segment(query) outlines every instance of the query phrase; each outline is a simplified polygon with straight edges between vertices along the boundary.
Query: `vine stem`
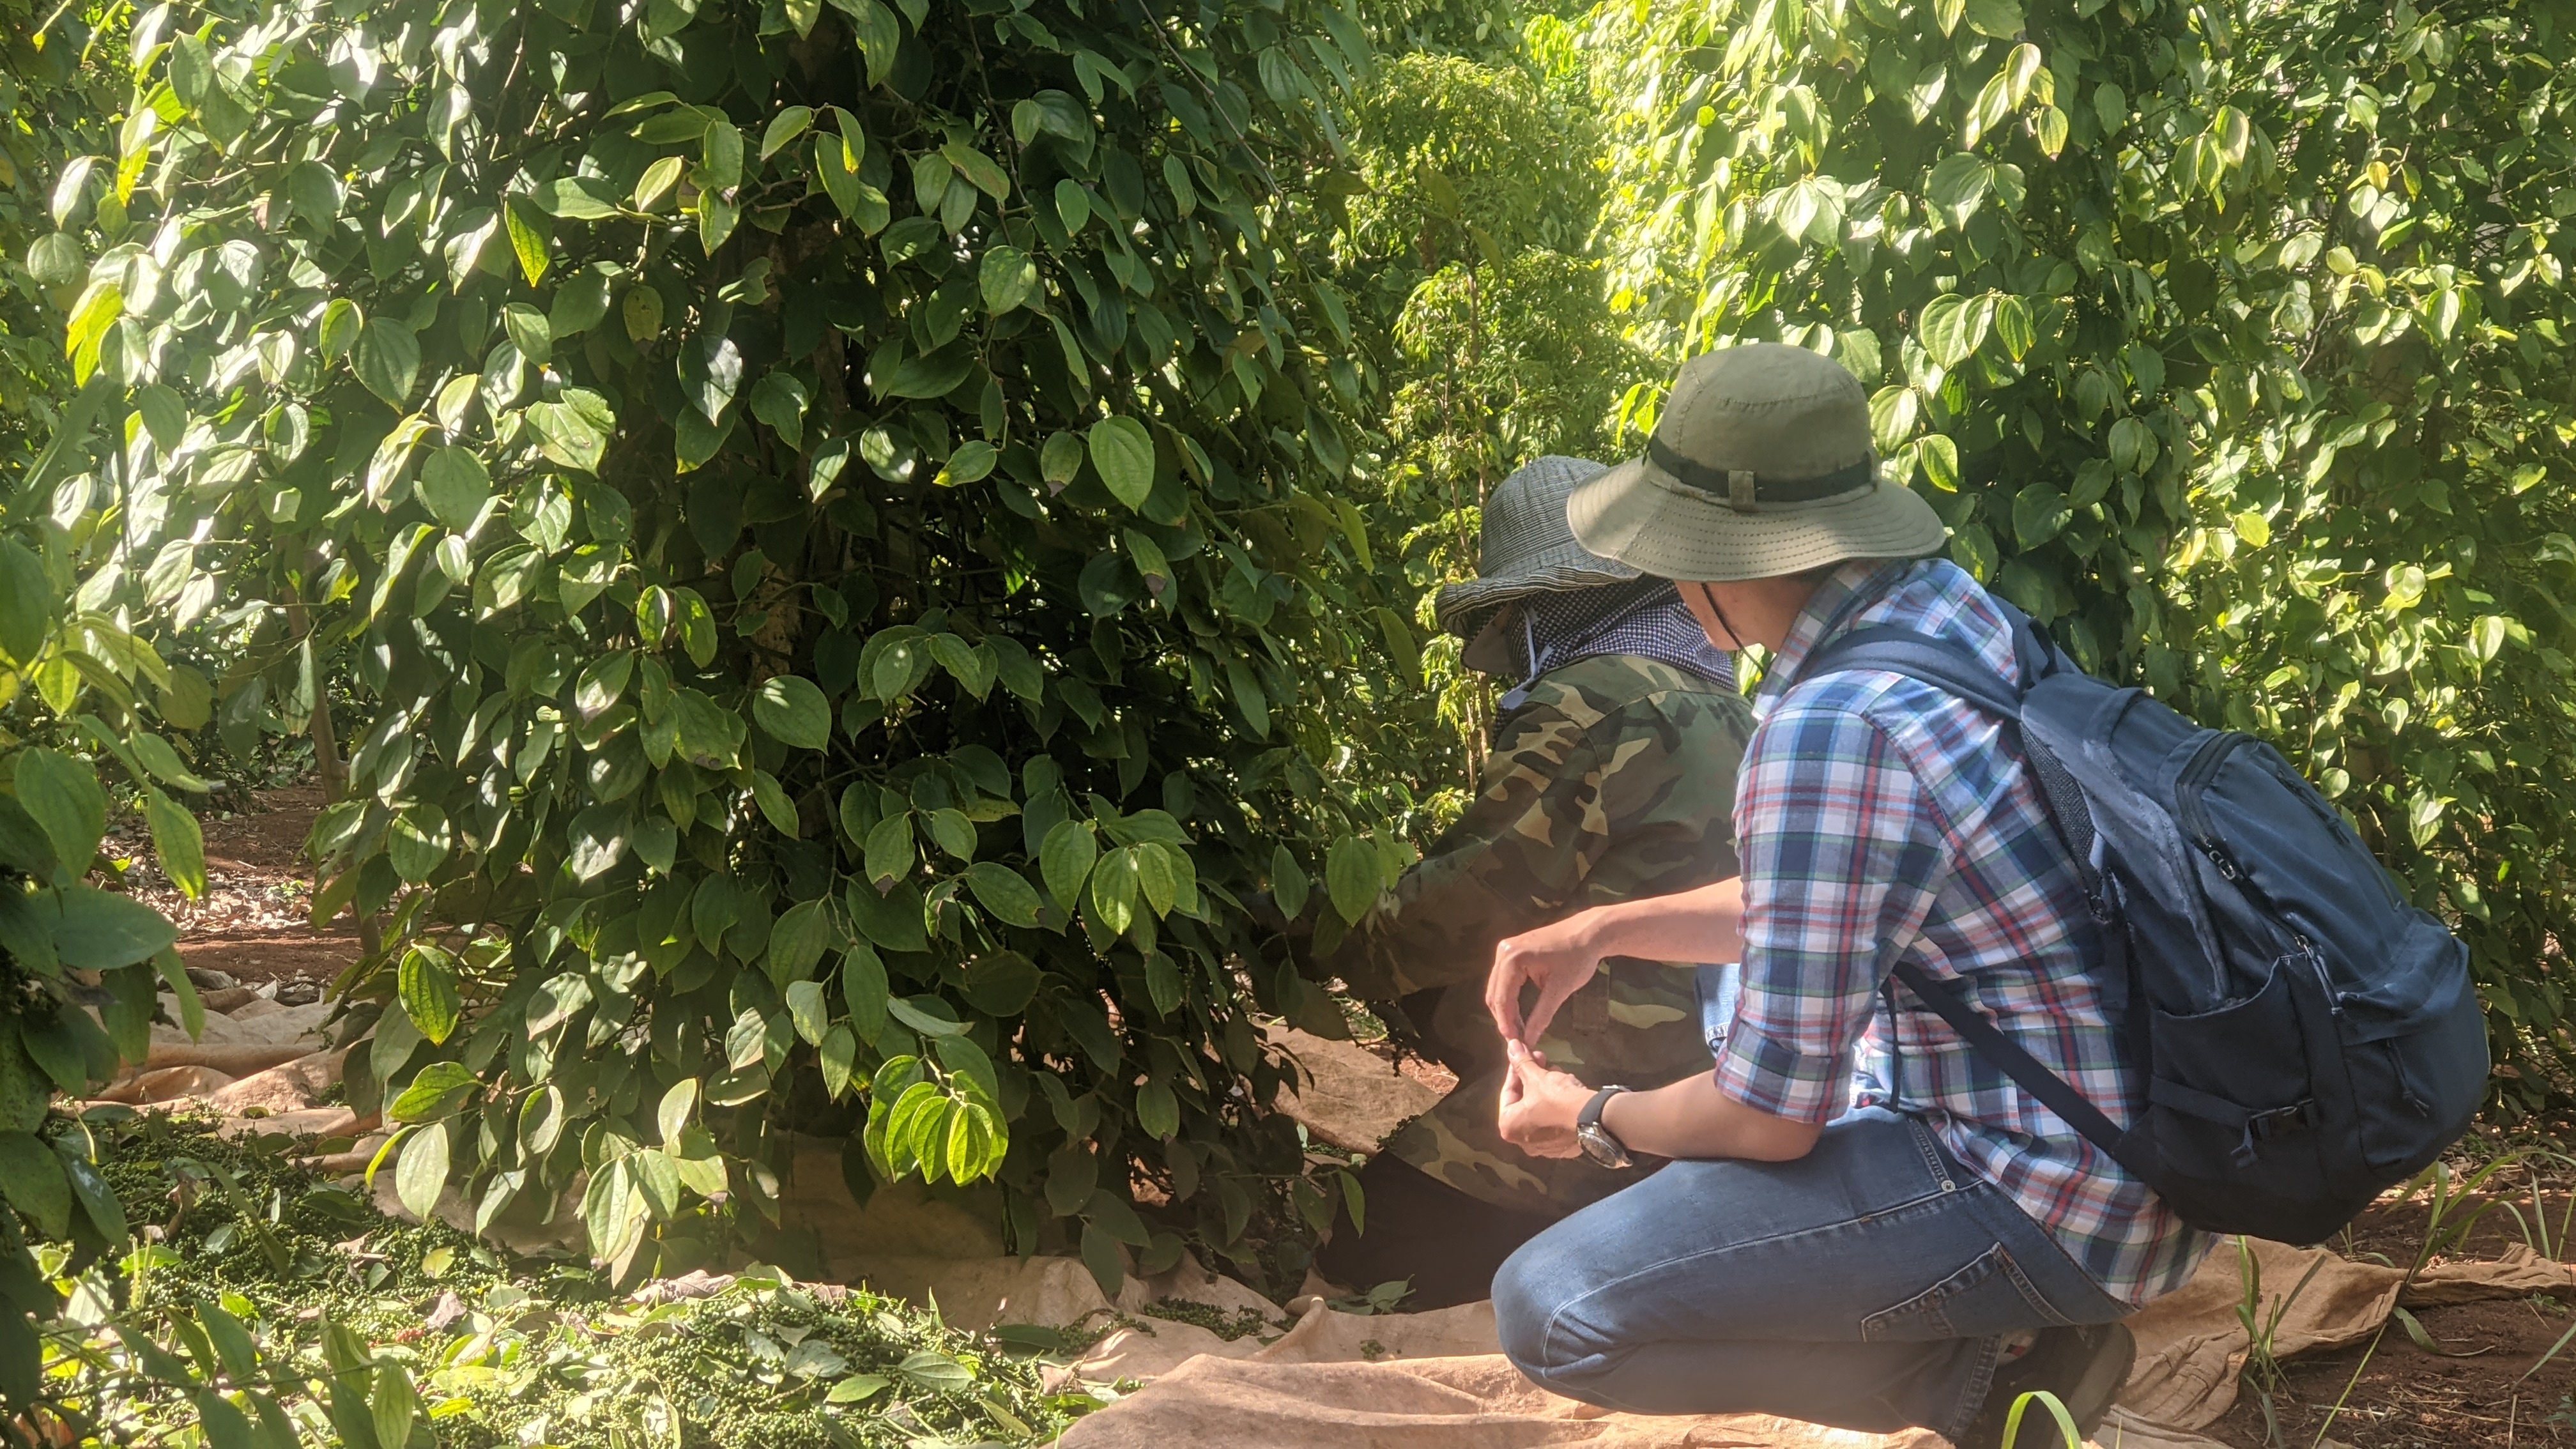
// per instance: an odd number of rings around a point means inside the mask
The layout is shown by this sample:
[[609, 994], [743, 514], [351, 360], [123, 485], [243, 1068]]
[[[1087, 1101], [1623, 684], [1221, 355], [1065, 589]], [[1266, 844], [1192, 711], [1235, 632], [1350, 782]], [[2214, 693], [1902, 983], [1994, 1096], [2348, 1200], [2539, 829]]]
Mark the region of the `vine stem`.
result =
[[[308, 726], [326, 806], [340, 803], [347, 791], [347, 767], [339, 752], [326, 687], [317, 678], [313, 709]], [[381, 931], [375, 917], [360, 910], [353, 898], [350, 907], [363, 953], [372, 957], [382, 951]], [[288, 622], [299, 644], [310, 637], [312, 626], [309, 610], [299, 593], [284, 604]], [[313, 887], [318, 897], [324, 885], [316, 860]]]

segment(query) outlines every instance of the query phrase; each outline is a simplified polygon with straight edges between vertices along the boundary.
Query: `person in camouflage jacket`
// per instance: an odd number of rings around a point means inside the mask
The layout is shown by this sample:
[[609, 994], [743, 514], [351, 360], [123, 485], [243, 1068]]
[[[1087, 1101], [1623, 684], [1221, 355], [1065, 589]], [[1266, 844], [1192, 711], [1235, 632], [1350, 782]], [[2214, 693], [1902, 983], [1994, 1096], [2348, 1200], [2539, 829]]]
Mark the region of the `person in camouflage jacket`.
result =
[[[1464, 662], [1493, 676], [1523, 681], [1505, 694], [1477, 795], [1463, 815], [1349, 933], [1324, 964], [1360, 998], [1377, 1004], [1461, 1079], [1444, 1101], [1393, 1134], [1363, 1174], [1366, 1232], [1338, 1222], [1316, 1264], [1325, 1277], [1357, 1288], [1409, 1277], [1415, 1308], [1482, 1298], [1499, 1261], [1538, 1229], [1634, 1180], [1583, 1159], [1534, 1158], [1501, 1140], [1495, 1122], [1505, 1055], [1481, 996], [1496, 941], [1597, 904], [1686, 890], [1737, 874], [1731, 827], [1736, 768], [1754, 723], [1727, 656], [1711, 647], [1670, 586], [1581, 551], [1564, 523], [1563, 498], [1602, 465], [1550, 456], [1499, 484], [1486, 507], [1481, 578], [1445, 589], [1435, 607], [1444, 626], [1470, 639]], [[1619, 960], [1604, 966], [1606, 990], [1577, 993], [1536, 1046], [1552, 1064], [1594, 1083], [1654, 1087], [1709, 1068], [1695, 964]]]

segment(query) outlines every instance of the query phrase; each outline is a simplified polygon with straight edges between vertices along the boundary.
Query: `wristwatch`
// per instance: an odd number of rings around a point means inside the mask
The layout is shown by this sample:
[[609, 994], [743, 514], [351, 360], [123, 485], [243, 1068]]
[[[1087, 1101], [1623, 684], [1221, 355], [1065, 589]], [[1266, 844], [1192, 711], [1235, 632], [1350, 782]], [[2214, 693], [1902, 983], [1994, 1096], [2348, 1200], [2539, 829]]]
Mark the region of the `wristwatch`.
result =
[[1601, 1121], [1604, 1106], [1611, 1097], [1631, 1090], [1624, 1085], [1606, 1085], [1595, 1092], [1578, 1114], [1576, 1128], [1577, 1141], [1588, 1158], [1600, 1166], [1614, 1170], [1625, 1169], [1633, 1165], [1633, 1159], [1625, 1146]]

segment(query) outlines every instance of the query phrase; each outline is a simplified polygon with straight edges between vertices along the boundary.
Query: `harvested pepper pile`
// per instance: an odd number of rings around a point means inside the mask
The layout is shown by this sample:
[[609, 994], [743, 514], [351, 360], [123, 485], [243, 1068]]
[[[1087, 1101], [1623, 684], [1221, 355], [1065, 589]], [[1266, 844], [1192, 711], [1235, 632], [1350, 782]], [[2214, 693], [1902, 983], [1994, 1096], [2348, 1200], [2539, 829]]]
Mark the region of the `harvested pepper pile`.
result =
[[[80, 1291], [128, 1311], [57, 1369], [90, 1391], [73, 1397], [112, 1435], [202, 1421], [216, 1445], [284, 1449], [288, 1434], [382, 1448], [629, 1444], [665, 1449], [757, 1445], [763, 1449], [1040, 1443], [1100, 1401], [1046, 1388], [1048, 1335], [1002, 1330], [1000, 1336], [963, 1333], [902, 1302], [758, 1269], [723, 1278], [698, 1275], [619, 1296], [583, 1263], [509, 1258], [442, 1223], [415, 1225], [380, 1215], [361, 1194], [293, 1166], [287, 1140], [223, 1141], [202, 1119], [92, 1113], [99, 1165], [141, 1240], [111, 1279], [102, 1264]], [[241, 1410], [236, 1416], [206, 1403], [210, 1394]]]

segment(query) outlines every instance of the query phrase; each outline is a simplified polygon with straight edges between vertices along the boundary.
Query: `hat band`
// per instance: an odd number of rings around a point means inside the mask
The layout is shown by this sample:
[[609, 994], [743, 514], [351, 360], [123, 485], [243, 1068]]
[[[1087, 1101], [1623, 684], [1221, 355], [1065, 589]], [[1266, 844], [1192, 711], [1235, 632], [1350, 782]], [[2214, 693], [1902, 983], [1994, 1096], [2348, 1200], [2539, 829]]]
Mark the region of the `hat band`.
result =
[[1655, 436], [1650, 436], [1647, 453], [1656, 466], [1686, 485], [1712, 496], [1735, 511], [1748, 511], [1759, 504], [1804, 503], [1864, 489], [1874, 481], [1875, 463], [1868, 458], [1813, 478], [1785, 479], [1758, 475], [1751, 470], [1718, 469], [1681, 457]]

